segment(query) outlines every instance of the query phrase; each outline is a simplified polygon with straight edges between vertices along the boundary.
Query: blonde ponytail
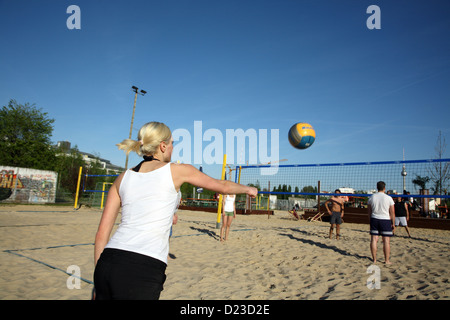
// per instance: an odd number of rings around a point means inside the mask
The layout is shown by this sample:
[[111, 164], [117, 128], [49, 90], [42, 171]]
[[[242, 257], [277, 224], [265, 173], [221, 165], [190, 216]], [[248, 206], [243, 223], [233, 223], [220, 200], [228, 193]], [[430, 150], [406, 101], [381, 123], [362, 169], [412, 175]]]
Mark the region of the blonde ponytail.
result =
[[149, 122], [142, 126], [138, 134], [138, 141], [129, 139], [124, 139], [121, 143], [117, 144], [118, 148], [125, 151], [128, 155], [132, 151], [137, 153], [139, 156], [146, 155], [153, 155], [157, 150], [159, 146], [162, 141], [169, 143], [172, 135], [170, 130], [164, 123], [156, 122]]
[[125, 151], [127, 155], [132, 151], [138, 153], [140, 156], [140, 149], [141, 145], [139, 141], [137, 141], [129, 139], [125, 139], [120, 143], [116, 144], [120, 150], [124, 150]]

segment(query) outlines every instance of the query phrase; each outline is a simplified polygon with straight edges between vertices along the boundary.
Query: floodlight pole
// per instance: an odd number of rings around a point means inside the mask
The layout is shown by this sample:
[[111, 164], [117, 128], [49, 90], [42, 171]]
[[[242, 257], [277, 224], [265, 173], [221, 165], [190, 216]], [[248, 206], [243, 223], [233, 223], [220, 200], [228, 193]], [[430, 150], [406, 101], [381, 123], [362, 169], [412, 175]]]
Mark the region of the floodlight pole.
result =
[[[134, 119], [136, 104], [138, 92], [138, 88], [134, 86], [132, 86], [132, 91], [136, 92], [135, 93], [134, 103], [133, 108], [131, 122], [130, 130], [129, 135], [129, 139], [133, 138], [132, 137], [132, 132]], [[126, 155], [125, 170], [127, 170], [129, 154]], [[139, 94], [143, 95], [141, 96], [145, 95], [146, 91], [142, 90], [141, 90]]]

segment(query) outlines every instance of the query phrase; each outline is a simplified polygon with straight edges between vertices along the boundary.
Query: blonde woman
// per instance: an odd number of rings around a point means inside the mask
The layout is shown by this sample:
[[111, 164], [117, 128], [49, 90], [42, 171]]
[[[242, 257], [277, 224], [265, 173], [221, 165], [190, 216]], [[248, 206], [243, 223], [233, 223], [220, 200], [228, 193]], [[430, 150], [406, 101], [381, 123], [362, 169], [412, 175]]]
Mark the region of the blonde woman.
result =
[[[132, 151], [144, 156], [144, 160], [135, 167], [119, 175], [109, 191], [108, 196], [95, 239], [94, 259], [96, 265], [94, 275], [95, 299], [158, 299], [163, 288], [169, 248], [169, 237], [174, 215], [179, 199], [179, 191], [182, 184], [187, 183], [224, 194], [247, 194], [252, 197], [257, 196], [257, 189], [227, 181], [211, 178], [190, 165], [170, 163], [173, 149], [173, 141], [170, 129], [164, 123], [151, 122], [144, 125], [139, 132], [137, 141], [128, 139], [116, 145], [127, 153]], [[121, 223], [112, 237], [111, 233], [120, 209], [121, 209]]]
[[[222, 224], [220, 234], [220, 241], [222, 242], [228, 240], [229, 233], [231, 225], [232, 222], [235, 217], [236, 219], [236, 210], [235, 203], [236, 195], [232, 194], [234, 195], [225, 195], [223, 200], [222, 213]], [[225, 239], [223, 239], [223, 234], [225, 230]]]

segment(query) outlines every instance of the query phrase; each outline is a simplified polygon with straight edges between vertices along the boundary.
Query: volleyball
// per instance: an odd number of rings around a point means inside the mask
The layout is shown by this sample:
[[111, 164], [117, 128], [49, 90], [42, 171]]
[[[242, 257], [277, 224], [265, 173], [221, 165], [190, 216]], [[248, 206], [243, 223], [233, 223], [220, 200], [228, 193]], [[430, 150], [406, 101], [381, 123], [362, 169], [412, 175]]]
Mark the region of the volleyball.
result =
[[300, 122], [293, 125], [290, 129], [288, 135], [289, 141], [292, 146], [298, 149], [306, 149], [310, 147], [314, 143], [316, 134], [315, 135], [315, 131], [311, 125], [307, 123]]

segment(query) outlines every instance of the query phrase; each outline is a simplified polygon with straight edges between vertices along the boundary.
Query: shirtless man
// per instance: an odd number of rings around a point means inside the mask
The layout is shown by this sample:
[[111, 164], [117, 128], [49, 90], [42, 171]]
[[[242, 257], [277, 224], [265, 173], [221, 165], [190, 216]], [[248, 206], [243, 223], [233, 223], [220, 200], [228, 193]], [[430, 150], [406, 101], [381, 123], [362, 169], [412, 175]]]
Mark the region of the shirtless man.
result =
[[[331, 224], [329, 233], [329, 237], [331, 240], [334, 227], [336, 224], [336, 239], [339, 239], [340, 235], [340, 224], [342, 223], [342, 219], [344, 215], [344, 197], [340, 196], [332, 196], [330, 199], [325, 202], [325, 206], [330, 216], [331, 214], [330, 224]], [[335, 192], [336, 194], [341, 193], [339, 189], [336, 189]], [[330, 203], [331, 205], [331, 210], [330, 212], [329, 205]]]

